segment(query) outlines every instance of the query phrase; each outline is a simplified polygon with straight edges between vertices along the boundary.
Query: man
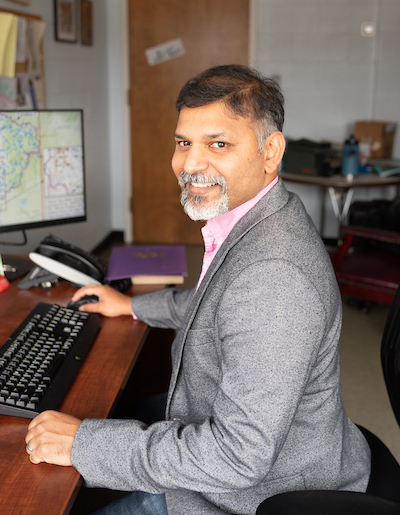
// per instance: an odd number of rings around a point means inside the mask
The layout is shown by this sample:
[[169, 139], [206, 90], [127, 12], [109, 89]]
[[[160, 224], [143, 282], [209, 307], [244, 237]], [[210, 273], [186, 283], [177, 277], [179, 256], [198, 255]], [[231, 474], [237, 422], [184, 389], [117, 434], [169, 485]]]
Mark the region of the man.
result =
[[[148, 493], [142, 497], [159, 502], [160, 513], [178, 514], [217, 513], [254, 514], [259, 503], [267, 497], [283, 491], [303, 489], [334, 489], [366, 491], [370, 469], [370, 453], [366, 441], [344, 412], [341, 395], [338, 346], [341, 324], [341, 301], [330, 260], [315, 229], [297, 196], [287, 192], [277, 174], [286, 144], [282, 134], [283, 99], [277, 84], [246, 67], [234, 65], [210, 69], [185, 84], [176, 102], [179, 115], [175, 136], [176, 144], [172, 167], [182, 189], [181, 201], [187, 214], [194, 220], [204, 220], [205, 253], [202, 273], [195, 291], [168, 289], [130, 299], [106, 287], [87, 286], [78, 291], [73, 300], [85, 294], [98, 294], [100, 303], [86, 306], [86, 311], [97, 311], [110, 316], [132, 313], [151, 326], [179, 328], [172, 352], [173, 368], [166, 410], [166, 420], [148, 426], [136, 420], [78, 420], [56, 412], [41, 414], [31, 422], [26, 439], [31, 461], [75, 466], [88, 485]], [[138, 502], [134, 493], [123, 499], [124, 503]], [[159, 511], [139, 511], [136, 504], [131, 513], [155, 513]]]

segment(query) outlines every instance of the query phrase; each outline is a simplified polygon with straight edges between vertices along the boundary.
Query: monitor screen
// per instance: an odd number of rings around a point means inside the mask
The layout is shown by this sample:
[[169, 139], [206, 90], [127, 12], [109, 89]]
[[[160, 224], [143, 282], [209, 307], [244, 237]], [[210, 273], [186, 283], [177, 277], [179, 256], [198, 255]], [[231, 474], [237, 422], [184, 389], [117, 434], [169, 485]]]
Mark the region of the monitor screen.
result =
[[86, 220], [83, 126], [83, 114], [81, 110], [45, 110], [41, 111], [0, 111], [0, 232], [4, 232]]

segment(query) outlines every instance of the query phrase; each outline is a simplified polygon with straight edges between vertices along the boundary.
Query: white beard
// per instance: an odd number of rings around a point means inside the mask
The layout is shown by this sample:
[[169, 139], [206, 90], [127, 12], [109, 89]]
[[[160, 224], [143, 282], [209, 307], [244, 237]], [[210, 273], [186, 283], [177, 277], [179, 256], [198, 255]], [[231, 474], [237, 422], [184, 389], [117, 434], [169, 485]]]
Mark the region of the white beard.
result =
[[[206, 221], [217, 217], [229, 211], [229, 204], [225, 179], [223, 177], [211, 178], [198, 174], [189, 174], [182, 172], [180, 176], [179, 183], [182, 190], [180, 200], [186, 214], [194, 221]], [[200, 184], [209, 183], [216, 183], [220, 185], [222, 189], [222, 194], [213, 204], [203, 205], [206, 201], [205, 197], [189, 195], [185, 185], [190, 182], [195, 182]]]

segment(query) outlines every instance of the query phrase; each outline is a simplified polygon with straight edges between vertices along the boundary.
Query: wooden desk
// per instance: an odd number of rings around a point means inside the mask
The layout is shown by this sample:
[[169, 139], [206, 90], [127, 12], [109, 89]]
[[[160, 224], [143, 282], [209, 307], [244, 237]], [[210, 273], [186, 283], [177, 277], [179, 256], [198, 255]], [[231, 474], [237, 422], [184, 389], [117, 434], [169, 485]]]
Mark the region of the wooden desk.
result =
[[[69, 512], [81, 484], [81, 477], [73, 467], [61, 467], [44, 464], [36, 465], [31, 464], [25, 451], [24, 439], [30, 420], [8, 416], [0, 416], [0, 514], [55, 515]], [[137, 358], [148, 329], [146, 324], [127, 316], [115, 318], [103, 317], [101, 329], [87, 357], [58, 410], [80, 418], [106, 418], [111, 412]], [[0, 294], [0, 344], [4, 343], [7, 338], [38, 302], [56, 303], [65, 306], [76, 289], [63, 280], [50, 290], [44, 290], [39, 287], [23, 290], [17, 288], [17, 281], [13, 281], [9, 289]], [[146, 287], [135, 287], [131, 293], [141, 293], [150, 289]]]
[[351, 203], [355, 188], [361, 188], [382, 187], [397, 186], [398, 193], [400, 189], [400, 175], [394, 175], [383, 178], [374, 173], [366, 174], [361, 174], [354, 176], [333, 175], [328, 177], [291, 174], [283, 171], [280, 175], [284, 181], [311, 186], [316, 186], [322, 188], [323, 192], [321, 211], [320, 234], [323, 235], [325, 208], [325, 191], [328, 190], [334, 213], [338, 221], [339, 226], [345, 222]]

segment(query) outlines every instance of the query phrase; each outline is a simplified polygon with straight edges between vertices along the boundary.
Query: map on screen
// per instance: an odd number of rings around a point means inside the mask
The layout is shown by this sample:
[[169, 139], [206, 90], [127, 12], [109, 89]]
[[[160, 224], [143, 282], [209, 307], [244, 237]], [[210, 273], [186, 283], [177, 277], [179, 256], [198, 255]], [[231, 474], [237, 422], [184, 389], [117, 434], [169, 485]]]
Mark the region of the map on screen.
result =
[[82, 111], [0, 111], [0, 228], [6, 226], [19, 226], [40, 225], [47, 222], [85, 217], [84, 165], [83, 148]]

